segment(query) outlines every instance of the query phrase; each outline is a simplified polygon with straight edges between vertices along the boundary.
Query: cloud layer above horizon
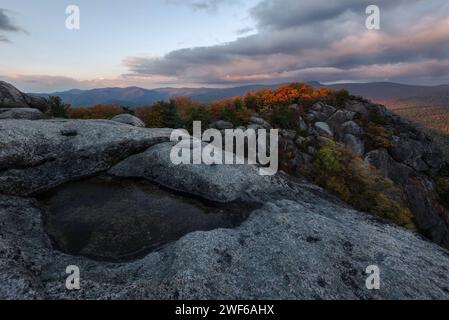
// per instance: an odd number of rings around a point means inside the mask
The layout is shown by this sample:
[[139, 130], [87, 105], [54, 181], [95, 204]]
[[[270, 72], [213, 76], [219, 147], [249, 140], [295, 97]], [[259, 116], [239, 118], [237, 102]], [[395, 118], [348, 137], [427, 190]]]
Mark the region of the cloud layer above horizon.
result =
[[[4, 0], [10, 3], [0, 10], [0, 78], [30, 92], [48, 92], [79, 88], [139, 86], [149, 88], [165, 86], [218, 87], [297, 81], [319, 81], [325, 83], [390, 81], [414, 84], [436, 84], [449, 83], [449, 2], [445, 0], [379, 0], [375, 2], [381, 9], [381, 30], [368, 30], [365, 25], [367, 6], [373, 4], [371, 0], [218, 0], [136, 0], [132, 7], [120, 1], [106, 10], [101, 6], [102, 0], [95, 2], [79, 0], [82, 8], [82, 28], [80, 32], [69, 33], [63, 26], [65, 5], [55, 0], [47, 0], [45, 8], [31, 0], [26, 0], [33, 10], [21, 12], [23, 6], [12, 0]], [[36, 15], [49, 15], [37, 24]], [[115, 23], [120, 16], [126, 23]]]
[[[209, 84], [233, 84], [317, 80], [324, 82], [353, 81], [382, 81], [386, 80], [413, 83], [436, 83], [449, 82], [449, 3], [444, 0], [379, 0], [376, 4], [381, 8], [381, 30], [368, 30], [365, 26], [366, 14], [364, 9], [373, 2], [369, 0], [345, 0], [334, 2], [323, 0], [263, 0], [249, 12], [256, 23], [257, 33], [224, 44], [184, 49], [173, 51], [161, 57], [130, 56], [123, 60], [133, 77], [167, 77], [176, 82], [183, 82]], [[210, 1], [215, 7], [219, 1]]]

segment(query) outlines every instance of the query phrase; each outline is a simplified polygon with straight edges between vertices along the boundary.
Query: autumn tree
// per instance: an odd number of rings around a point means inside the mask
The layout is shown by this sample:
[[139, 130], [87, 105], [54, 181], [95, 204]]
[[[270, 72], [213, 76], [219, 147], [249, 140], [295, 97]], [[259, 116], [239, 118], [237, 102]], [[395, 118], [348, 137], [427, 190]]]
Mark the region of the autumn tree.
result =
[[161, 128], [165, 127], [164, 124], [164, 117], [162, 108], [160, 104], [155, 104], [157, 105], [143, 107], [136, 109], [135, 114], [138, 117], [145, 123], [146, 127], [153, 128]]
[[127, 113], [126, 110], [120, 107], [114, 105], [110, 105], [100, 104], [93, 107], [87, 108], [71, 108], [69, 113], [71, 118], [78, 119], [110, 119], [117, 115], [124, 114], [122, 113]]

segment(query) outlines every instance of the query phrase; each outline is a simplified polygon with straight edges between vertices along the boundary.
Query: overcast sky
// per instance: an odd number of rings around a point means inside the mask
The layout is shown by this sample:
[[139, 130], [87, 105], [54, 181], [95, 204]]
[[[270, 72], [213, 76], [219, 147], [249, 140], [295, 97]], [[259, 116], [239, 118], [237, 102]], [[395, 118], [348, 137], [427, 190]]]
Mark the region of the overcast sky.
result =
[[[86, 88], [134, 85], [149, 88], [165, 86], [218, 87], [243, 85], [257, 83], [278, 83], [290, 81], [353, 82], [386, 81], [431, 85], [449, 83], [449, 1], [445, 0], [217, 0], [39, 0], [0, 0], [0, 79], [10, 82], [26, 92], [50, 92], [75, 88]], [[369, 30], [365, 27], [366, 7], [371, 4], [379, 5], [381, 12], [381, 30]], [[67, 5], [79, 5], [81, 16], [81, 30], [68, 30], [65, 25]]]

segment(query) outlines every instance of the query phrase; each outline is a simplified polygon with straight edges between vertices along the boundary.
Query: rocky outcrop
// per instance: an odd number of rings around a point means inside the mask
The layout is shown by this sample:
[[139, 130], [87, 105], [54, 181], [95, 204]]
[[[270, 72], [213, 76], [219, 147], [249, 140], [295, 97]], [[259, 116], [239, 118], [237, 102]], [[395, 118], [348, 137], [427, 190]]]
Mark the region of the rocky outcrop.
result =
[[321, 102], [318, 102], [311, 107], [309, 111], [306, 115], [306, 119], [311, 122], [323, 122], [329, 119], [329, 117], [335, 113], [336, 109], [335, 107], [325, 104]]
[[223, 130], [230, 129], [234, 128], [234, 125], [231, 123], [227, 121], [220, 120], [218, 121], [214, 122], [209, 126], [212, 128], [218, 129], [219, 130]]
[[416, 225], [420, 231], [438, 244], [449, 247], [449, 208], [444, 206], [436, 187], [436, 180], [441, 177], [447, 177], [449, 166], [440, 150], [434, 145], [431, 138], [415, 125], [391, 112], [383, 106], [375, 104], [361, 98], [352, 97], [343, 108], [337, 109], [322, 103], [315, 104], [304, 111], [305, 116], [299, 115], [298, 124], [292, 135], [281, 135], [279, 144], [281, 148], [281, 167], [291, 173], [300, 172], [314, 161], [320, 146], [321, 137], [330, 138], [346, 147], [354, 156], [358, 156], [368, 164], [376, 168], [386, 177], [393, 181], [405, 195], [409, 207], [415, 217]]
[[9, 119], [14, 119], [35, 120], [39, 120], [47, 118], [46, 115], [37, 109], [29, 108], [0, 108], [0, 120]]
[[145, 126], [145, 124], [138, 118], [132, 115], [128, 114], [122, 114], [114, 117], [110, 120], [114, 121], [130, 125], [132, 126], [144, 128]]
[[30, 108], [37, 109], [43, 112], [47, 111], [48, 107], [46, 99], [38, 96], [24, 94], [16, 88], [10, 84], [0, 80], [0, 108]]
[[259, 126], [259, 128], [262, 128], [268, 130], [272, 128], [270, 124], [268, 122], [261, 118], [260, 117], [252, 116], [249, 120], [250, 127], [252, 125]]
[[436, 190], [435, 182], [428, 178], [421, 176], [415, 176], [408, 179], [404, 185], [405, 194], [413, 210], [416, 223], [419, 227], [421, 232], [430, 239], [437, 243], [447, 246], [449, 242], [449, 235], [448, 231], [449, 219], [448, 210], [441, 203], [438, 198], [438, 194], [434, 191]]
[[[127, 176], [139, 176], [162, 182], [165, 186], [203, 197], [226, 201], [233, 199], [251, 199], [260, 203], [263, 207], [254, 211], [249, 219], [239, 227], [191, 233], [138, 260], [124, 263], [109, 263], [64, 254], [54, 249], [43, 227], [42, 218], [44, 211], [34, 199], [0, 195], [0, 224], [2, 228], [0, 242], [0, 298], [45, 299], [412, 299], [449, 299], [448, 276], [449, 253], [436, 245], [420, 238], [408, 231], [353, 210], [321, 190], [303, 181], [281, 174], [274, 177], [259, 177], [257, 170], [244, 166], [240, 169], [202, 165], [174, 168], [169, 164], [168, 155], [171, 145], [164, 143], [149, 148], [146, 152], [128, 157], [112, 169], [111, 173]], [[106, 122], [85, 122], [71, 123], [77, 131], [93, 129], [108, 131], [101, 144], [87, 146], [87, 139], [82, 139], [85, 148], [96, 149], [102, 159], [104, 144], [117, 145], [117, 135], [124, 135], [123, 127], [132, 131], [134, 136], [144, 134], [138, 129]], [[65, 270], [68, 265], [77, 265], [81, 271], [81, 291], [67, 291], [64, 286], [67, 277]], [[368, 275], [364, 272], [369, 265], [376, 265], [380, 270], [381, 290], [368, 290], [365, 283]], [[154, 142], [155, 132], [149, 129], [142, 129], [151, 136], [150, 141]], [[17, 122], [15, 127], [26, 126], [26, 122]], [[245, 186], [254, 192], [242, 190]], [[40, 168], [48, 173], [51, 169]], [[170, 171], [170, 178], [164, 177]]]
[[406, 182], [409, 177], [413, 175], [413, 170], [409, 167], [393, 160], [389, 154], [385, 149], [379, 149], [368, 152], [365, 156], [365, 162], [375, 167], [380, 170], [383, 175], [388, 177], [394, 182], [398, 184], [402, 184]]
[[34, 121], [18, 120], [0, 121], [0, 193], [12, 195], [25, 196], [51, 188], [71, 179], [88, 176], [108, 169], [117, 163], [133, 154], [138, 153], [155, 144], [169, 139], [171, 130], [165, 129], [151, 129], [137, 128], [111, 121], [101, 120], [84, 121], [76, 120], [38, 120]]
[[[114, 121], [100, 120], [7, 120], [0, 123], [0, 299], [449, 299], [449, 251], [405, 229], [357, 211], [300, 177], [293, 177], [281, 172], [275, 176], [260, 176], [256, 166], [172, 165], [169, 155], [173, 145], [167, 141], [172, 130], [140, 128]], [[44, 226], [47, 209], [39, 200], [42, 193], [69, 181], [107, 173], [116, 177], [138, 178], [161, 185], [170, 193], [181, 192], [186, 197], [221, 203], [222, 212], [229, 212], [231, 203], [256, 203], [258, 207], [243, 224], [234, 228], [192, 232], [134, 261], [113, 263], [65, 254], [55, 248]], [[387, 148], [373, 147], [365, 133], [373, 108], [367, 101], [350, 102], [347, 110], [335, 110], [324, 104], [315, 106], [314, 121], [302, 119], [307, 131], [281, 130], [281, 144], [297, 157], [289, 163], [298, 165], [313, 161], [318, 146], [313, 141], [323, 139], [314, 128], [316, 122], [327, 123], [337, 141], [342, 141], [347, 134], [359, 139], [364, 145], [363, 155], [366, 160], [404, 188], [417, 223], [429, 239], [442, 244], [447, 242], [446, 209], [440, 205], [433, 177], [443, 173], [446, 168], [428, 139], [412, 126], [384, 110], [380, 110], [388, 121], [383, 126], [392, 132]], [[81, 291], [65, 290], [66, 269], [70, 265], [77, 265], [81, 271]], [[375, 265], [380, 269], [380, 290], [366, 289], [367, 267]], [[134, 233], [122, 228], [123, 219], [118, 216], [108, 223], [107, 233], [113, 230]], [[414, 151], [391, 150], [398, 139], [407, 141]], [[248, 126], [270, 127], [268, 123], [253, 118]], [[424, 161], [429, 169], [417, 169], [419, 160]], [[142, 227], [129, 222], [127, 228]]]

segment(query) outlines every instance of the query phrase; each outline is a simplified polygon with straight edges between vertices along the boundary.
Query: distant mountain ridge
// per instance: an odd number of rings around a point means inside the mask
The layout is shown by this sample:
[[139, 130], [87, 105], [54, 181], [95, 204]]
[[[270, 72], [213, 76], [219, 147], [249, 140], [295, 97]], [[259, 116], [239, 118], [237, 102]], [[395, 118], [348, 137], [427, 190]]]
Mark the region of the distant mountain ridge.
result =
[[[65, 103], [69, 103], [74, 107], [87, 107], [99, 104], [112, 104], [121, 105], [133, 108], [146, 105], [152, 104], [158, 101], [167, 100], [175, 96], [185, 96], [197, 101], [205, 102], [209, 102], [220, 99], [243, 95], [248, 92], [266, 88], [274, 89], [283, 84], [275, 84], [273, 85], [251, 85], [229, 88], [170, 88], [146, 89], [137, 87], [119, 88], [103, 88], [88, 90], [81, 90], [77, 89], [49, 94], [39, 94], [42, 96], [55, 95], [60, 97]], [[449, 106], [449, 85], [430, 86], [408, 85], [389, 82], [361, 83], [346, 83], [330, 85], [324, 85], [318, 82], [314, 81], [307, 84], [317, 87], [323, 86], [335, 89], [347, 89], [351, 94], [365, 97], [375, 102], [386, 104], [391, 107], [426, 106], [445, 107]]]
[[196, 101], [205, 102], [210, 102], [219, 99], [243, 95], [248, 92], [268, 88], [274, 89], [282, 84], [276, 84], [274, 85], [252, 85], [230, 88], [170, 88], [146, 89], [137, 87], [117, 88], [104, 88], [87, 90], [73, 89], [68, 91], [49, 93], [51, 94], [38, 94], [39, 96], [48, 97], [49, 95], [61, 97], [64, 102], [72, 105], [72, 107], [88, 107], [100, 104], [113, 104], [125, 106], [133, 108], [155, 103], [162, 100], [167, 100], [176, 96], [184, 96]]
[[372, 83], [351, 83], [332, 85], [328, 87], [336, 89], [344, 88], [354, 95], [362, 96], [378, 103], [385, 104], [391, 108], [402, 107], [430, 106], [435, 107], [449, 107], [449, 85], [428, 86], [412, 85], [408, 85], [389, 82], [376, 82]]
[[114, 104], [132, 107], [136, 107], [156, 102], [157, 101], [164, 100], [168, 97], [161, 92], [135, 87], [129, 87], [127, 88], [104, 88], [88, 90], [82, 90], [76, 89], [63, 92], [56, 92], [48, 95], [59, 96], [66, 103], [70, 104], [74, 107], [88, 107], [99, 104]]

